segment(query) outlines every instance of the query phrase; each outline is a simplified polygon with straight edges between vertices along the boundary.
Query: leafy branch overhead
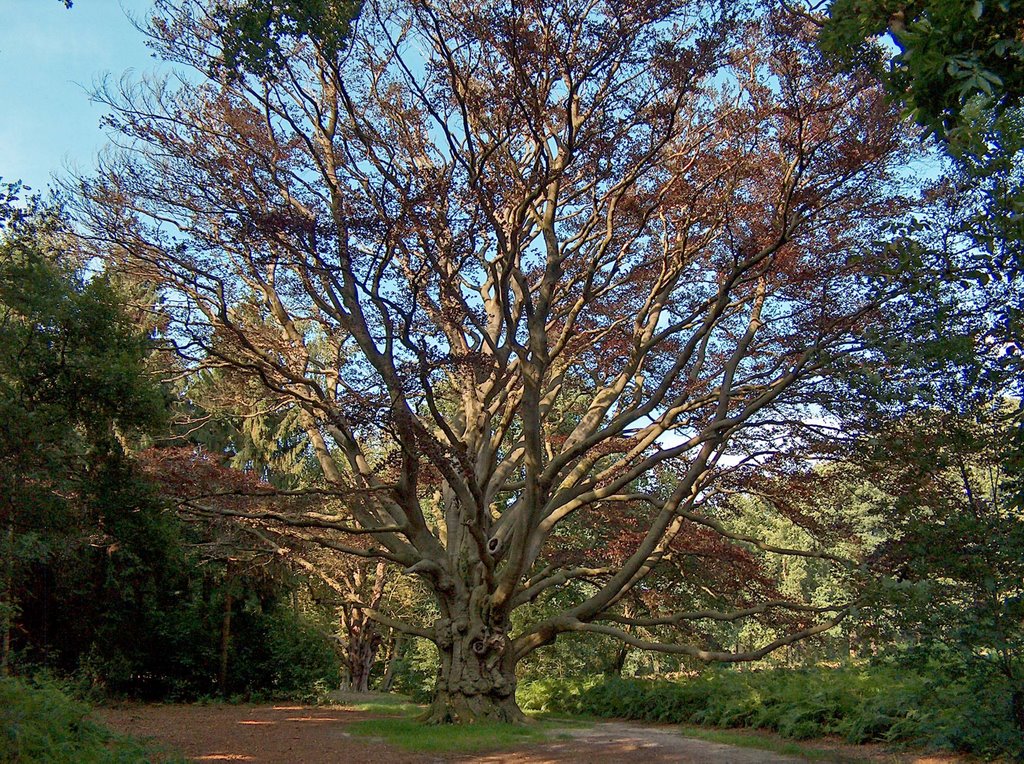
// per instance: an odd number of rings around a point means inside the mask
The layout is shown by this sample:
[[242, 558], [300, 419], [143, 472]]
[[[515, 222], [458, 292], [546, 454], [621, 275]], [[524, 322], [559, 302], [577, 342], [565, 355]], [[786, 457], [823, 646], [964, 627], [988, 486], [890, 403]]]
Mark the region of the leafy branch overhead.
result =
[[822, 43], [825, 48], [850, 60], [855, 55], [865, 55], [869, 40], [888, 32], [899, 49], [885, 75], [889, 87], [906, 105], [918, 122], [941, 134], [970, 121], [969, 106], [977, 98], [986, 109], [1002, 110], [1020, 105], [1024, 92], [1024, 6], [1011, 0], [912, 0], [836, 0], [829, 8], [829, 20], [822, 33]]
[[300, 43], [312, 45], [325, 59], [334, 60], [343, 51], [362, 4], [360, 0], [247, 0], [241, 3], [226, 3], [215, 8], [213, 14], [223, 50], [220, 64], [232, 77], [244, 72], [263, 77], [272, 77], [283, 68], [286, 60]]

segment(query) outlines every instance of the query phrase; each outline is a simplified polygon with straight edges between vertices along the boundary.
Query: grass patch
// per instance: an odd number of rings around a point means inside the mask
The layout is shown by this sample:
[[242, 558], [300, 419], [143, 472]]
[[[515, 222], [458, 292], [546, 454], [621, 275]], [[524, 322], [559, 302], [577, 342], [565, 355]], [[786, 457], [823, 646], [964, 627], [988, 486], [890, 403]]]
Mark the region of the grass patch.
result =
[[348, 703], [342, 704], [346, 709], [389, 716], [410, 716], [422, 712], [423, 706], [407, 701], [397, 702], [388, 702], [372, 701], [361, 703], [350, 704]]
[[350, 692], [346, 693], [333, 693], [330, 697], [332, 704], [349, 710], [391, 716], [410, 716], [419, 713], [423, 710], [423, 706], [413, 702], [406, 696], [394, 693], [359, 693]]
[[353, 733], [364, 736], [381, 738], [387, 743], [413, 752], [428, 753], [476, 753], [544, 742], [548, 737], [549, 725], [520, 726], [508, 724], [484, 723], [460, 725], [428, 725], [409, 718], [394, 717], [356, 722], [348, 727]]
[[595, 722], [604, 721], [598, 717], [582, 715], [569, 717], [562, 715], [538, 712], [524, 711], [526, 716], [540, 723], [548, 728], [569, 728], [576, 729], [592, 727]]

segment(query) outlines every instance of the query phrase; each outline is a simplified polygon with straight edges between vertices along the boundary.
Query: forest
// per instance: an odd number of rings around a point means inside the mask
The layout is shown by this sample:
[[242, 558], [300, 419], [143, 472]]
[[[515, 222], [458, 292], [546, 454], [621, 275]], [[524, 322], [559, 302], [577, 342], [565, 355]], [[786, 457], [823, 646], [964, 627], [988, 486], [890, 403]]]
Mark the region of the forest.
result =
[[1012, 760], [1024, 755], [1024, 421], [1021, 398], [1024, 291], [1024, 7], [1008, 0], [513, 0], [157, 0], [139, 29], [172, 75], [111, 79], [97, 88], [111, 147], [45, 198], [12, 181], [0, 185], [0, 668], [0, 759], [19, 761], [15, 717], [37, 692], [93, 701], [327, 700], [333, 691], [399, 693], [421, 704], [424, 724], [527, 723], [536, 711], [766, 729], [797, 739], [833, 735]]

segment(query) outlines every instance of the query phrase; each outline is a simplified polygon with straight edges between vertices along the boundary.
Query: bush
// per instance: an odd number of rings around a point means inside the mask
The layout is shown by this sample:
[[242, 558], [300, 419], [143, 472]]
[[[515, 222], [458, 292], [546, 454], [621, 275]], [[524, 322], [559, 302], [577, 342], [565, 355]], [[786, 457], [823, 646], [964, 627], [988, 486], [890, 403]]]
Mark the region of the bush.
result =
[[280, 699], [314, 700], [323, 693], [320, 688], [336, 688], [340, 681], [339, 663], [329, 638], [284, 603], [275, 603], [265, 610], [249, 613], [242, 611], [234, 619], [234, 647], [229, 664], [229, 688], [232, 693]]
[[101, 725], [89, 719], [90, 707], [68, 697], [56, 683], [44, 680], [31, 683], [16, 678], [0, 677], [0, 761], [42, 764], [138, 764], [154, 760], [154, 752], [135, 741], [113, 733]]
[[396, 664], [393, 681], [393, 690], [408, 697], [417, 703], [426, 703], [431, 700], [435, 685], [439, 661], [437, 650], [433, 643], [423, 639], [412, 639], [406, 645], [405, 649]]

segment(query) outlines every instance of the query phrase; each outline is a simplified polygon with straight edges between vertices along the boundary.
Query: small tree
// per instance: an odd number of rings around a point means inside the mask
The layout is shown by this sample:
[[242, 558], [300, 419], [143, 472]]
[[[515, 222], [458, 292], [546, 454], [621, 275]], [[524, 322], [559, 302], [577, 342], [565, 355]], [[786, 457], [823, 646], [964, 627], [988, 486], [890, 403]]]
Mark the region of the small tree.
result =
[[[750, 660], [839, 623], [849, 602], [817, 606], [780, 598], [713, 597], [714, 605], [647, 618], [667, 640], [641, 639], [617, 611], [624, 598], [654, 576], [704, 575], [699, 565], [675, 566], [678, 547], [704, 535], [740, 548], [760, 541], [728, 530], [715, 497], [723, 476], [763, 469], [766, 455], [789, 450], [834, 359], [855, 352], [877, 305], [863, 279], [876, 265], [872, 243], [908, 208], [893, 174], [907, 158], [896, 115], [866, 77], [837, 75], [815, 54], [808, 26], [795, 17], [719, 2], [367, 2], [344, 50], [304, 36], [278, 38], [286, 53], [266, 71], [229, 71], [224, 59], [229, 29], [214, 6], [195, 0], [162, 1], [150, 29], [157, 52], [206, 76], [109, 92], [110, 125], [129, 148], [107, 159], [95, 180], [82, 181], [82, 214], [92, 236], [138, 276], [160, 284], [178, 351], [195, 366], [227, 366], [302, 409], [303, 425], [332, 491], [345, 497], [345, 510], [247, 513], [307, 542], [386, 562], [420, 578], [436, 600], [437, 620], [390, 624], [437, 644], [441, 660], [431, 720], [522, 719], [514, 699], [516, 663], [562, 634], [596, 631], [637, 647], [711, 660]], [[759, 617], [795, 613], [787, 635], [739, 653], [690, 643], [678, 624]], [[561, 533], [589, 517], [629, 520], [628, 546], [606, 563], [566, 566], [557, 554]], [[511, 613], [567, 585], [574, 596], [511, 632]], [[818, 546], [786, 552], [842, 562]]]
[[[1011, 717], [1019, 732], [1024, 730], [1024, 518], [1018, 498], [1007, 486], [1006, 452], [1014, 436], [1014, 425], [999, 407], [979, 406], [960, 412], [927, 411], [907, 413], [904, 419], [883, 423], [857, 455], [863, 476], [888, 494], [888, 501], [879, 502], [878, 511], [886, 520], [888, 535], [870, 561], [897, 586], [882, 590], [876, 605], [882, 613], [891, 608], [894, 621], [913, 631], [927, 649], [941, 648], [963, 662], [971, 673], [1006, 699], [1006, 717]], [[1019, 739], [1011, 751], [1019, 753]]]

